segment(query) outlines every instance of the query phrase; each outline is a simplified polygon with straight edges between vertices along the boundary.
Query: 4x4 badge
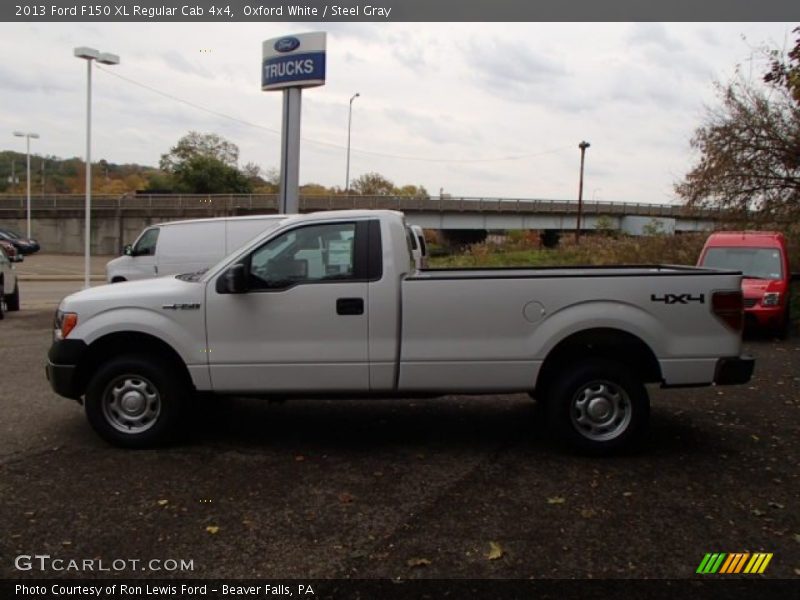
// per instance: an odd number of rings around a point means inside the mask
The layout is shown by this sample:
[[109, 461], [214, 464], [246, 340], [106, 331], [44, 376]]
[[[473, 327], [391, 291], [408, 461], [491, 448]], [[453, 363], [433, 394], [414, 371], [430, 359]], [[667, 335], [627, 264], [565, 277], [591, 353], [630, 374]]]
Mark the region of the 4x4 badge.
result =
[[674, 304], [687, 304], [691, 302], [697, 302], [701, 304], [705, 303], [705, 298], [704, 294], [701, 294], [694, 296], [689, 293], [685, 293], [681, 294], [664, 294], [663, 296], [659, 297], [652, 293], [650, 299], [653, 302], [662, 302], [669, 305]]

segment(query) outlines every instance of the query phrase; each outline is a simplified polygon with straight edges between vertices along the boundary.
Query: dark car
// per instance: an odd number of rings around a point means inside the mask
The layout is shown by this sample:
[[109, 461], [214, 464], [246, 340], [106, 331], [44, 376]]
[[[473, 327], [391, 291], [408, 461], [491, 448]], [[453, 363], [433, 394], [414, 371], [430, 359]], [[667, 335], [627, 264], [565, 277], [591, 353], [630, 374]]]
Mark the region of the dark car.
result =
[[25, 239], [15, 232], [7, 229], [0, 229], [0, 240], [4, 240], [11, 243], [17, 249], [20, 254], [25, 255], [36, 253], [40, 250], [40, 244], [34, 239]]
[[4, 251], [6, 255], [11, 262], [19, 262], [23, 261], [23, 257], [21, 253], [19, 253], [16, 247], [11, 243], [3, 239], [0, 239], [0, 250]]

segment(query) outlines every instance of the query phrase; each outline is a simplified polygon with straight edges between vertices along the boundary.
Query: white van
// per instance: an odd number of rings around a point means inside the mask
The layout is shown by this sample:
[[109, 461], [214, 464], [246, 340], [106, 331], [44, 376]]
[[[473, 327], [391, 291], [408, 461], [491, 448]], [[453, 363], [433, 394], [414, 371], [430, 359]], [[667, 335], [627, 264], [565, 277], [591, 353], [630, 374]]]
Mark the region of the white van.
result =
[[132, 245], [125, 246], [124, 255], [108, 262], [106, 266], [106, 281], [111, 283], [193, 272], [210, 267], [254, 237], [277, 227], [287, 215], [259, 215], [254, 216], [185, 220], [158, 224], [145, 228]]
[[417, 225], [410, 225], [411, 234], [410, 239], [412, 254], [416, 263], [417, 269], [428, 269], [427, 246], [424, 235], [424, 231], [422, 227]]

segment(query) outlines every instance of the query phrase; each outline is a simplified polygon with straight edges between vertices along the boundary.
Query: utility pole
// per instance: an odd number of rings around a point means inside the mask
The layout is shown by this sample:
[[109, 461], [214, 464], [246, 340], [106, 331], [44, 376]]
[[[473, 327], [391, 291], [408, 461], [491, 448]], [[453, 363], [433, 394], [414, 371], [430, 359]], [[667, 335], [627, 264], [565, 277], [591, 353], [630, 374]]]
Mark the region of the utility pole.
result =
[[352, 108], [353, 102], [356, 98], [360, 97], [360, 93], [356, 93], [349, 100], [348, 126], [347, 147], [346, 172], [346, 177], [345, 194], [347, 194], [349, 190], [350, 163], [351, 137]]
[[106, 65], [114, 65], [119, 64], [120, 60], [118, 56], [110, 53], [101, 53], [95, 49], [86, 47], [76, 47], [73, 52], [75, 57], [86, 60], [87, 69], [86, 118], [86, 175], [85, 198], [84, 254], [84, 288], [88, 289], [90, 285], [90, 261], [91, 239], [91, 174], [91, 116], [92, 62], [96, 61]]
[[581, 226], [583, 205], [582, 204], [583, 190], [584, 170], [585, 150], [591, 146], [588, 142], [582, 141], [578, 146], [581, 152], [580, 172], [577, 216], [575, 238], [576, 244], [580, 243]]
[[27, 238], [31, 239], [31, 176], [30, 153], [30, 140], [39, 138], [39, 134], [30, 132], [14, 131], [13, 135], [16, 137], [26, 137], [26, 157], [27, 165], [26, 170], [27, 206]]

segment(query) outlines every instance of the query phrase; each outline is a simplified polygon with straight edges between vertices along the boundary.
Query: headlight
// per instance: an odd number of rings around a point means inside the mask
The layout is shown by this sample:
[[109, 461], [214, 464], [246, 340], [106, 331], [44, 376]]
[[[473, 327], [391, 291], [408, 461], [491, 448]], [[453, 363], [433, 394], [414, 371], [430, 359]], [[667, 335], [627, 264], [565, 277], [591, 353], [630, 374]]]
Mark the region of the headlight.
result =
[[780, 303], [780, 292], [771, 292], [769, 293], [765, 293], [762, 299], [762, 306], [778, 306]]
[[58, 310], [55, 316], [53, 337], [56, 341], [65, 339], [78, 323], [78, 317], [77, 313], [65, 312]]

